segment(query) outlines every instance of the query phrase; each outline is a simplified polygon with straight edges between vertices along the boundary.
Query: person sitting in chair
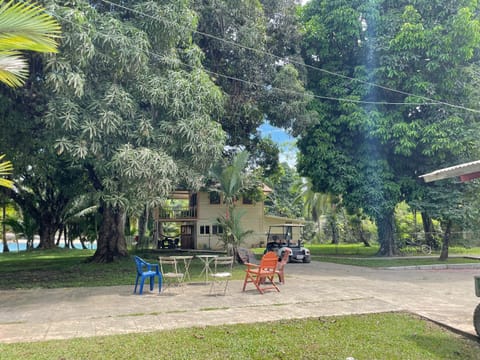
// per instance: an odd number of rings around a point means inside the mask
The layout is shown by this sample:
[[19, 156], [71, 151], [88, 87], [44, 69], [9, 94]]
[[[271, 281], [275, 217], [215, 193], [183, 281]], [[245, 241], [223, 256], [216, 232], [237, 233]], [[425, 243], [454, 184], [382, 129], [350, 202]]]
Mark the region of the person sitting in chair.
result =
[[268, 242], [267, 245], [266, 252], [269, 251], [274, 251], [274, 249], [278, 249], [278, 248], [282, 247], [281, 241], [277, 235], [273, 235], [272, 240], [273, 240], [272, 242]]

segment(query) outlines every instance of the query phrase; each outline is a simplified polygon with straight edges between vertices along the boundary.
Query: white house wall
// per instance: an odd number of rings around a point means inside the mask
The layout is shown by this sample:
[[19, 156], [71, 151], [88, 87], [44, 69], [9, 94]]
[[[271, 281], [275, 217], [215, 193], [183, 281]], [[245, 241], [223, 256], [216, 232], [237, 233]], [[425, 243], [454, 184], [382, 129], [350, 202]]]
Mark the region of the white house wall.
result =
[[[198, 208], [196, 232], [197, 240], [196, 249], [221, 249], [222, 245], [219, 241], [219, 236], [213, 233], [213, 226], [217, 224], [217, 219], [226, 214], [226, 207], [223, 203], [217, 204], [210, 204], [209, 193], [205, 192], [199, 192], [197, 196]], [[264, 218], [264, 202], [259, 202], [252, 204], [243, 204], [241, 198], [236, 204], [235, 211], [245, 211], [241, 221], [244, 230], [252, 230], [253, 234], [250, 235], [242, 246], [247, 247], [257, 246], [261, 241], [265, 241]], [[207, 226], [209, 227], [209, 234], [204, 234]], [[203, 235], [201, 232], [203, 225]]]

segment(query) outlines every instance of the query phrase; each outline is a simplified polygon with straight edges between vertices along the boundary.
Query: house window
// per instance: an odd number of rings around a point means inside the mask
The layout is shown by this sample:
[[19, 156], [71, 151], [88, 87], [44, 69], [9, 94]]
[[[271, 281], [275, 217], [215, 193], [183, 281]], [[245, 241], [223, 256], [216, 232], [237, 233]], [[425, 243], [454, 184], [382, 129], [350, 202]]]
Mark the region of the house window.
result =
[[220, 204], [220, 194], [217, 192], [210, 192], [209, 195], [210, 204]]
[[201, 225], [200, 228], [200, 233], [201, 235], [210, 234], [210, 226], [208, 225]]
[[212, 225], [212, 234], [223, 234], [223, 227], [220, 225]]

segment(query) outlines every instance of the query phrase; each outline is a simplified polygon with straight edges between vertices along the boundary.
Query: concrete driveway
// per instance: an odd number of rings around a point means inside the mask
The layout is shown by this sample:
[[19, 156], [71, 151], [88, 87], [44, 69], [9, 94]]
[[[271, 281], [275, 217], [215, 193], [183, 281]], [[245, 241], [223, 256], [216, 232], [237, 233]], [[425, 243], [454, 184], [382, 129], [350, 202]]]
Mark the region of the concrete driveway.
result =
[[280, 286], [281, 292], [258, 293], [252, 285], [242, 292], [243, 281], [231, 281], [227, 296], [209, 296], [209, 286], [202, 284], [187, 284], [183, 289], [173, 288], [164, 293], [146, 291], [142, 296], [132, 294], [133, 286], [20, 290], [0, 291], [0, 342], [22, 342], [151, 331], [174, 328], [277, 320], [282, 319], [397, 311], [409, 311], [450, 327], [460, 332], [473, 335], [472, 315], [475, 307], [480, 301], [475, 295], [473, 277], [480, 274], [480, 268], [466, 268], [435, 270], [397, 270], [373, 269], [317, 262], [307, 264], [288, 264], [286, 268], [286, 284]]

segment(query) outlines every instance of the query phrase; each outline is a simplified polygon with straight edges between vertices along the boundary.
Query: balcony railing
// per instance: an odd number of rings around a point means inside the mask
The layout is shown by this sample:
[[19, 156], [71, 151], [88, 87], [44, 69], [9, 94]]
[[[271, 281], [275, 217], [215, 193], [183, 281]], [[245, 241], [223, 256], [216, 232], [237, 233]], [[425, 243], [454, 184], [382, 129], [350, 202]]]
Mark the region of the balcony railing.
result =
[[159, 209], [159, 220], [186, 219], [195, 219], [197, 216], [197, 207], [170, 207], [166, 206], [168, 207], [163, 207]]

